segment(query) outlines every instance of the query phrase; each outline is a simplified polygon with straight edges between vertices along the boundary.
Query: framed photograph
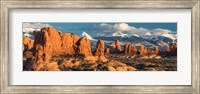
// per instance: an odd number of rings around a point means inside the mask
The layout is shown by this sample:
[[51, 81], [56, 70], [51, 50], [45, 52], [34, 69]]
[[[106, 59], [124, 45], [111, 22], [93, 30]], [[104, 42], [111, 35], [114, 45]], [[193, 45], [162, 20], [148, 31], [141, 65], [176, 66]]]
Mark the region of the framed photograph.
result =
[[55, 1], [49, 0], [42, 1], [32, 0], [23, 1], [18, 0], [14, 1], [6, 0], [1, 0], [1, 51], [0, 67], [1, 88], [0, 90], [2, 94], [13, 93], [102, 93], [173, 93], [200, 94], [199, 54], [200, 54], [199, 46], [200, 0], [158, 0], [154, 1], [128, 0], [127, 1], [117, 0], [106, 1], [102, 0], [99, 1], [81, 0], [72, 1], [68, 0]]

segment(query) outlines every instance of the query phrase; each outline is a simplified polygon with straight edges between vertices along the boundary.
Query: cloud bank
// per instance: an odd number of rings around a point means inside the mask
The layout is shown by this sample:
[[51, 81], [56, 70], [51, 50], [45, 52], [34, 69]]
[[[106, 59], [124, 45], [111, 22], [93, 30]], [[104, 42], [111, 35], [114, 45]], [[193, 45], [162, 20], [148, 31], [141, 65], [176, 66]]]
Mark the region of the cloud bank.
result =
[[161, 36], [170, 37], [168, 38], [176, 39], [176, 35], [172, 34], [172, 31], [171, 30], [159, 28], [151, 30], [150, 29], [142, 28], [137, 28], [133, 26], [128, 25], [127, 23], [124, 23], [110, 24], [103, 23], [99, 25], [94, 27], [93, 30], [99, 30], [97, 31], [102, 33], [98, 33], [99, 35], [108, 36], [123, 36], [121, 37], [128, 36], [139, 36], [146, 39], [147, 38], [149, 38]]
[[35, 30], [39, 30], [45, 27], [47, 27], [51, 26], [51, 25], [43, 23], [24, 23], [22, 24], [23, 28], [23, 32], [28, 32], [26, 33], [33, 32]]

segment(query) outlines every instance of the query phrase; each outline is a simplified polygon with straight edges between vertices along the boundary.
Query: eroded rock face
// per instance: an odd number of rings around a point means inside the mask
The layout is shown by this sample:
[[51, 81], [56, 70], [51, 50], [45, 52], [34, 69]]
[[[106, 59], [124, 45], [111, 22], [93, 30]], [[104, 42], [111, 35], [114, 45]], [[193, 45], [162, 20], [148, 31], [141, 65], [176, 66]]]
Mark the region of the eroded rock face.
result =
[[81, 37], [83, 38], [80, 38], [76, 44], [77, 48], [76, 46], [76, 54], [81, 55], [85, 56], [83, 57], [92, 56], [91, 46], [90, 41], [85, 37]]
[[115, 44], [112, 44], [108, 46], [108, 47], [110, 51], [110, 53], [118, 53], [122, 51], [121, 46], [119, 40], [117, 40], [116, 39]]
[[102, 40], [98, 40], [96, 47], [96, 49], [94, 53], [94, 56], [97, 56], [98, 60], [102, 62], [105, 62], [109, 60], [105, 57], [104, 52], [104, 41]]
[[80, 39], [79, 36], [78, 36], [74, 34], [64, 33], [59, 34], [61, 35], [62, 43], [61, 47], [63, 52], [61, 53], [64, 54], [72, 54], [70, 55], [75, 54], [75, 49], [74, 49], [76, 45], [75, 43]]
[[130, 44], [126, 44], [124, 47], [124, 53], [126, 54], [130, 54], [135, 55], [137, 52], [136, 47], [134, 45]]
[[[35, 40], [33, 49], [34, 51], [34, 55], [32, 59], [34, 63], [32, 64], [31, 69], [36, 70], [49, 70], [46, 68], [52, 68], [50, 63], [50, 58], [53, 56], [65, 55], [68, 54], [73, 55], [77, 52], [75, 52], [76, 42], [80, 39], [77, 35], [73, 34], [65, 33], [59, 33], [58, 31], [51, 27], [46, 27], [48, 28], [42, 28], [41, 31], [34, 31], [34, 38]], [[58, 70], [54, 68], [53, 70]], [[55, 62], [54, 66], [56, 64]]]
[[147, 49], [147, 55], [152, 56], [150, 57], [158, 55], [159, 51], [158, 47], [157, 47], [155, 48], [153, 49], [155, 50], [152, 50], [148, 48]]
[[106, 54], [110, 54], [110, 49], [107, 47], [105, 51]]
[[104, 41], [102, 40], [98, 40], [96, 47], [96, 49], [94, 53], [95, 56], [104, 56]]
[[159, 53], [159, 48], [157, 46], [154, 50], [155, 54], [158, 55]]
[[115, 41], [116, 49], [116, 50], [120, 52], [121, 51], [122, 51], [120, 43], [118, 39]]
[[51, 27], [46, 27], [48, 28], [42, 28], [41, 31], [34, 31], [34, 36], [35, 40], [34, 45], [36, 51], [37, 49], [36, 50], [37, 45], [41, 45], [46, 53], [47, 53], [51, 56], [56, 56], [66, 54], [75, 54], [75, 51], [76, 43], [80, 38], [80, 37], [74, 34], [64, 33], [59, 33], [58, 31]]
[[46, 51], [44, 48], [45, 47], [40, 44], [39, 44], [37, 45], [36, 45], [35, 49], [35, 53], [33, 57], [32, 58], [33, 63], [32, 64], [30, 67], [31, 70], [39, 71], [44, 70], [49, 70], [47, 68], [49, 61], [51, 57], [49, 53], [47, 52]]
[[165, 54], [171, 56], [177, 56], [177, 47], [176, 43], [173, 43], [169, 45], [170, 46], [165, 49]]
[[169, 47], [168, 46], [165, 50], [165, 54], [168, 55], [170, 55], [170, 51], [171, 51]]
[[171, 43], [169, 47], [171, 51], [170, 54], [170, 55], [175, 56], [177, 56], [177, 44], [176, 43], [172, 43], [172, 45]]
[[[33, 51], [34, 53], [32, 59], [33, 62], [30, 69], [33, 70], [39, 71], [40, 70], [44, 70], [51, 71], [47, 68], [50, 68], [51, 64], [50, 63], [49, 65], [51, 56], [54, 56], [59, 55], [63, 53], [62, 50], [62, 46], [61, 48], [62, 42], [62, 40], [60, 34], [59, 35], [58, 31], [51, 27], [46, 27], [48, 28], [42, 28], [41, 31], [36, 31], [35, 29], [34, 34], [34, 38], [35, 40], [33, 50], [35, 51]], [[54, 67], [56, 63], [57, 64], [56, 62], [54, 65]]]
[[139, 54], [140, 52], [140, 56], [146, 55], [147, 51], [147, 49], [145, 49], [144, 45], [141, 45], [140, 47]]
[[110, 51], [110, 53], [115, 53], [116, 51], [116, 45], [114, 44], [109, 45], [108, 47]]
[[25, 37], [24, 36], [23, 43], [23, 50], [24, 52], [32, 49], [33, 48], [34, 40], [29, 39], [31, 38]]
[[38, 45], [42, 45], [44, 50], [49, 54], [54, 56], [55, 55], [60, 55], [62, 52], [62, 46], [61, 48], [62, 40], [60, 34], [59, 35], [58, 31], [51, 27], [46, 27], [48, 28], [42, 28], [40, 32], [34, 32], [35, 37], [35, 41], [34, 45], [36, 46]]

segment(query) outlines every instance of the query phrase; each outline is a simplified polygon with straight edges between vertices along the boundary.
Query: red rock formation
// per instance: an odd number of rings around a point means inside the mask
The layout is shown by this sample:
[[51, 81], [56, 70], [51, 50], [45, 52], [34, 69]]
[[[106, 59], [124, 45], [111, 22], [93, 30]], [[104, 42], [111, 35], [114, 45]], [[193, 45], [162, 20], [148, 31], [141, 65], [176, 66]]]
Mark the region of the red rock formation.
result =
[[[39, 62], [45, 63], [49, 63], [49, 60], [51, 56], [60, 55], [62, 51], [62, 46], [61, 48], [62, 42], [62, 40], [59, 33], [53, 28], [52, 27], [48, 27], [46, 28], [42, 28], [41, 31], [36, 31], [35, 29], [34, 34], [35, 41], [34, 44], [34, 59], [33, 57], [34, 62], [38, 63]], [[32, 69], [36, 69], [37, 65], [36, 67], [37, 64], [34, 64], [34, 68]]]
[[177, 56], [177, 44], [175, 43], [173, 43], [169, 45], [170, 53], [171, 56]]
[[34, 40], [29, 39], [31, 38], [25, 37], [24, 36], [23, 43], [23, 50], [24, 52], [32, 49], [33, 48]]
[[[53, 64], [49, 64], [50, 60], [50, 59], [52, 56], [56, 56], [68, 54], [72, 55], [75, 54], [75, 43], [80, 39], [77, 35], [73, 34], [72, 35], [68, 33], [61, 33], [61, 35], [58, 31], [51, 27], [46, 27], [48, 28], [42, 28], [41, 31], [34, 31], [34, 36], [35, 40], [33, 50], [34, 48], [34, 57], [32, 59], [34, 62], [31, 67], [32, 67], [33, 70], [49, 70], [44, 68], [51, 68], [53, 67], [49, 67]], [[89, 45], [88, 47], [90, 47]]]
[[40, 35], [40, 31], [36, 30], [33, 31], [34, 36], [34, 40], [37, 40], [38, 36]]
[[129, 44], [125, 44], [124, 47], [124, 53], [126, 54], [130, 53]]
[[145, 50], [144, 45], [141, 45], [140, 47], [139, 54], [140, 52], [140, 56], [146, 55], [145, 54]]
[[157, 46], [154, 50], [155, 54], [158, 55], [159, 53], [159, 48]]
[[122, 50], [121, 47], [119, 40], [118, 39], [115, 41], [116, 49], [116, 50], [120, 52]]
[[152, 56], [158, 55], [159, 51], [159, 48], [157, 47], [156, 46], [154, 50], [152, 50], [148, 48], [147, 49], [147, 55]]
[[175, 43], [173, 43], [168, 46], [170, 47], [168, 47], [163, 51], [159, 51], [159, 55], [163, 55], [166, 56], [164, 55], [169, 56], [177, 56], [177, 44]]
[[176, 43], [171, 43], [169, 46], [170, 49], [173, 49], [177, 47]]
[[61, 35], [62, 43], [61, 47], [63, 52], [63, 54], [75, 54], [75, 48], [74, 50], [75, 44], [80, 38], [76, 35], [75, 34], [63, 33], [59, 34]]
[[116, 51], [116, 45], [114, 44], [112, 44], [107, 47], [110, 49], [110, 53], [115, 53]]
[[165, 50], [165, 55], [170, 55], [170, 51], [171, 51], [169, 47], [168, 46]]
[[[82, 60], [86, 60], [93, 61], [91, 62], [97, 64], [96, 61], [101, 61], [105, 63], [110, 61], [104, 56], [104, 42], [103, 40], [99, 40], [97, 44], [96, 50], [94, 54], [95, 56], [92, 55], [91, 46], [90, 41], [85, 37], [80, 38], [76, 35], [71, 34], [67, 33], [59, 33], [58, 31], [51, 27], [47, 27], [49, 28], [44, 28], [40, 30], [42, 31], [34, 31], [35, 39], [34, 45], [33, 48], [34, 53], [31, 59], [32, 59], [32, 61], [29, 69], [27, 70], [34, 70], [39, 71], [37, 70], [58, 71], [59, 69], [59, 67], [58, 62], [50, 61], [51, 57], [54, 57], [67, 54], [73, 55], [78, 54], [78, 55], [82, 55], [86, 58], [80, 60], [83, 62]], [[123, 65], [121, 62], [114, 67], [112, 67], [117, 69], [115, 70], [137, 70], [134, 68], [129, 66]], [[116, 39], [116, 43], [110, 46], [113, 47], [113, 48], [114, 51], [119, 52], [121, 51], [121, 46], [119, 41], [117, 40]], [[130, 48], [134, 51], [135, 47], [134, 46], [130, 46]], [[68, 66], [68, 63], [66, 63], [65, 66]], [[70, 67], [73, 67], [70, 65], [69, 63]], [[73, 66], [76, 64], [72, 64]], [[89, 62], [84, 62], [87, 63]]]
[[127, 54], [131, 54], [135, 55], [137, 52], [136, 47], [134, 45], [130, 44], [126, 44], [124, 47], [124, 53]]
[[46, 27], [48, 28], [42, 28], [40, 32], [36, 31], [34, 31], [35, 41], [34, 45], [37, 46], [35, 45], [41, 44], [44, 48], [45, 52], [46, 52], [50, 53], [48, 54], [54, 56], [65, 54], [75, 54], [75, 50], [74, 48], [76, 47], [75, 43], [80, 39], [79, 36], [75, 35], [76, 34], [62, 33], [60, 34], [58, 31], [51, 27]]
[[105, 51], [106, 54], [110, 54], [110, 48], [107, 47]]
[[143, 54], [146, 55], [147, 53], [147, 48], [145, 48]]
[[118, 53], [122, 51], [121, 48], [121, 46], [119, 40], [117, 40], [116, 39], [115, 44], [112, 44], [107, 47], [110, 49], [110, 53]]
[[147, 53], [151, 53], [151, 51], [148, 47], [147, 49]]
[[96, 49], [94, 53], [95, 56], [104, 56], [104, 41], [102, 40], [98, 40], [96, 47]]
[[98, 57], [98, 60], [104, 62], [105, 62], [109, 60], [104, 56], [104, 41], [102, 40], [98, 40], [96, 47], [96, 49], [94, 55]]
[[85, 37], [81, 37], [83, 38], [80, 38], [76, 44], [77, 45], [76, 50], [76, 54], [82, 55], [86, 57], [88, 56], [92, 56], [91, 46], [90, 41]]
[[48, 28], [42, 28], [40, 32], [34, 32], [35, 37], [35, 41], [34, 45], [40, 45], [38, 44], [42, 45], [45, 51], [46, 52], [50, 54], [51, 55], [57, 55], [61, 54], [62, 50], [61, 46], [62, 42], [62, 40], [59, 33], [55, 29], [51, 27], [46, 27]]

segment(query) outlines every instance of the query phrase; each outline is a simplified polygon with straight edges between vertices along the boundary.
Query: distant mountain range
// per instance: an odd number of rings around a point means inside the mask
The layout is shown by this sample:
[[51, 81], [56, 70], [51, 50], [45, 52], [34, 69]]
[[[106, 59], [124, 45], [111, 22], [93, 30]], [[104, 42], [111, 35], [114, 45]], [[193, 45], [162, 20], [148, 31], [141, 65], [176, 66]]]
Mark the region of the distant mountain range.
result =
[[90, 35], [85, 32], [83, 32], [82, 36], [86, 36], [91, 42], [92, 45], [96, 45], [97, 40], [101, 39], [105, 40], [105, 44], [106, 42], [105, 46], [109, 45], [115, 42], [116, 38], [117, 39], [121, 42], [121, 45], [125, 45], [126, 43], [130, 43], [135, 45], [136, 46], [140, 46], [141, 44], [145, 46], [145, 47], [152, 48], [156, 47], [157, 45], [160, 49], [164, 49], [170, 45], [168, 44], [175, 43], [177, 42], [176, 38], [175, 38], [172, 36], [166, 36], [168, 35], [149, 37], [150, 38], [144, 37], [146, 38], [140, 37], [141, 36], [135, 34], [131, 36], [125, 35], [127, 34], [122, 34], [122, 36], [121, 36], [114, 34], [114, 36], [100, 36], [92, 38]]
[[[95, 46], [97, 42], [97, 40], [102, 39], [105, 41], [105, 46], [109, 45], [114, 43], [117, 38], [120, 41], [121, 45], [125, 45], [126, 43], [130, 43], [135, 45], [136, 46], [140, 46], [141, 44], [145, 46], [145, 47], [152, 48], [157, 47], [157, 45], [160, 49], [164, 49], [169, 46], [169, 44], [178, 42], [177, 41], [176, 34], [168, 34], [154, 35], [150, 33], [144, 35], [132, 34], [125, 34], [121, 32], [116, 32], [110, 35], [106, 36], [101, 36], [93, 37], [91, 36], [87, 33], [83, 31], [81, 35], [82, 36], [86, 36], [91, 42], [92, 47], [95, 49]], [[23, 29], [23, 36], [25, 36], [29, 37], [33, 39], [33, 32], [29, 32], [34, 30], [32, 29], [28, 28], [30, 29]]]

